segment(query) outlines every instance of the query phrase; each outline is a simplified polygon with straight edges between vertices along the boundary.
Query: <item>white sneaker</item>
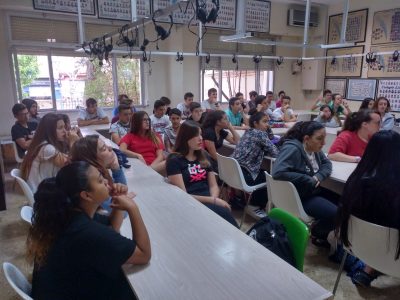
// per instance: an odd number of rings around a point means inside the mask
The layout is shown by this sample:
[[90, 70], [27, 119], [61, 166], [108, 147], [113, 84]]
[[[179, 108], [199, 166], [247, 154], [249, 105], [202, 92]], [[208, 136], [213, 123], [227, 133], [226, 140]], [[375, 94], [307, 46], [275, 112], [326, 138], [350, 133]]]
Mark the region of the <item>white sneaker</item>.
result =
[[261, 209], [257, 206], [248, 205], [246, 212], [255, 219], [257, 219], [257, 220], [267, 216], [265, 210]]

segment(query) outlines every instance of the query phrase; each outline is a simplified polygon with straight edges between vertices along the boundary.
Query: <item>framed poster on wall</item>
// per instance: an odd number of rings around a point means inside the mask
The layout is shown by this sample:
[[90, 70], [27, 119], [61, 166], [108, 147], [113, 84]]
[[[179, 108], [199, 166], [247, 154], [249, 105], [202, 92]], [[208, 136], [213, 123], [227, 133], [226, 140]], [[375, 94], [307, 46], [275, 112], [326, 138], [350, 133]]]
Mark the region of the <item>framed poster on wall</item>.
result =
[[[356, 47], [340, 48], [327, 49], [327, 56], [332, 56], [332, 59], [327, 59], [325, 69], [325, 77], [361, 77], [363, 58], [362, 56], [355, 57], [355, 56], [350, 56], [355, 54], [362, 54], [364, 50], [364, 46], [354, 46]], [[340, 56], [343, 55], [349, 55], [349, 57], [341, 58], [336, 58], [336, 56]]]
[[362, 101], [366, 98], [375, 98], [376, 88], [376, 83], [377, 83], [376, 79], [348, 79], [347, 90], [347, 99], [352, 100]]
[[270, 1], [262, 0], [246, 0], [246, 13], [245, 17], [246, 31], [257, 32], [261, 32], [268, 33], [270, 25], [270, 19], [271, 5]]
[[[98, 18], [105, 19], [119, 20], [126, 21], [132, 21], [131, 12], [131, 0], [115, 0], [111, 1], [103, 0], [97, 0]], [[137, 17], [140, 18], [147, 17], [151, 15], [150, 2], [145, 0], [137, 0], [136, 9]]]
[[389, 77], [391, 78], [396, 77], [400, 77], [400, 57], [396, 62], [393, 58], [393, 54], [396, 50], [400, 52], [400, 44], [395, 45], [387, 45], [371, 46], [370, 51], [375, 53], [380, 52], [390, 52], [390, 54], [380, 55], [376, 55], [376, 64], [375, 64], [368, 68], [368, 77]]
[[[368, 16], [368, 9], [361, 9], [363, 10], [352, 11], [348, 13], [348, 16], [345, 36], [346, 42], [364, 42], [366, 35], [366, 28]], [[342, 25], [343, 14], [337, 14], [329, 17], [328, 42], [328, 44], [333, 44], [340, 43], [340, 37]]]
[[375, 12], [373, 20], [373, 24], [371, 38], [371, 44], [380, 44], [387, 43], [400, 42], [400, 8], [396, 8], [398, 9], [394, 9], [388, 10]]
[[377, 97], [381, 96], [385, 97], [389, 100], [392, 111], [396, 111], [399, 112], [400, 110], [400, 79], [383, 79], [378, 81]]
[[325, 78], [324, 89], [327, 89], [331, 91], [333, 95], [334, 94], [339, 94], [343, 96], [344, 97], [346, 97], [346, 86], [347, 80], [344, 78]]
[[[77, 4], [77, 0], [51, 0], [53, 1], [45, 0], [33, 0], [33, 8], [37, 10], [54, 11], [59, 12], [74, 13], [78, 13]], [[81, 13], [85, 15], [95, 15], [95, 7], [94, 0], [81, 0]]]

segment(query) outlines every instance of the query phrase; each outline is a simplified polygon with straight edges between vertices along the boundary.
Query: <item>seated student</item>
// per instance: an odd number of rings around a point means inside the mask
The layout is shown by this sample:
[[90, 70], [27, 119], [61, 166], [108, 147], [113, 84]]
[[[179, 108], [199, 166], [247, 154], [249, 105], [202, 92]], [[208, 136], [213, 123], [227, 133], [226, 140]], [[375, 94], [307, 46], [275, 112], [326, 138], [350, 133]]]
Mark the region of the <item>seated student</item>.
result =
[[236, 129], [248, 129], [248, 120], [243, 111], [240, 100], [238, 98], [234, 97], [229, 99], [229, 107], [225, 112], [227, 116], [229, 121], [235, 130]]
[[[60, 170], [55, 178], [47, 179], [41, 182], [35, 195], [35, 204], [33, 210], [32, 226], [29, 231], [27, 242], [27, 257], [34, 264], [32, 284], [32, 298], [37, 299], [135, 299], [135, 296], [122, 271], [122, 265], [127, 264], [139, 265], [148, 263], [151, 257], [151, 247], [147, 231], [132, 193], [128, 193], [127, 187], [119, 184], [109, 186], [97, 169], [86, 162], [73, 162]], [[125, 210], [129, 216], [132, 232], [132, 240], [119, 235], [120, 228]], [[113, 210], [110, 216], [103, 216], [96, 213], [98, 207], [112, 195]]]
[[182, 113], [182, 119], [187, 119], [191, 114], [190, 109], [190, 105], [193, 101], [194, 96], [191, 92], [187, 92], [184, 96], [184, 102], [177, 105], [177, 109], [179, 109]]
[[279, 91], [278, 95], [278, 99], [275, 101], [276, 107], [276, 108], [280, 108], [282, 106], [283, 98], [286, 96], [285, 91], [281, 90], [283, 91]]
[[37, 123], [28, 122], [28, 115], [29, 113], [25, 105], [20, 103], [18, 103], [13, 106], [12, 110], [13, 114], [16, 119], [16, 123], [12, 126], [11, 131], [12, 140], [16, 143], [19, 158], [24, 158], [25, 153], [32, 141], [33, 135], [37, 127]]
[[[339, 221], [338, 229], [340, 233], [340, 238], [345, 246], [350, 246], [348, 238], [349, 218], [351, 214], [361, 219], [375, 224], [400, 230], [400, 192], [398, 188], [393, 187], [400, 187], [400, 177], [396, 175], [400, 168], [400, 135], [393, 131], [384, 131], [377, 132], [370, 140], [363, 156], [356, 168], [346, 182], [339, 206], [338, 216]], [[364, 269], [357, 272], [352, 276], [353, 283], [363, 286], [369, 286], [372, 281], [380, 274], [367, 265]], [[394, 259], [399, 259], [399, 244], [397, 244], [397, 253]], [[369, 238], [368, 233], [365, 233], [365, 239]]]
[[54, 177], [57, 173], [59, 169], [69, 162], [69, 158], [67, 154], [75, 141], [79, 139], [76, 131], [72, 130], [67, 134], [62, 116], [54, 113], [47, 113], [42, 119], [39, 125], [22, 163], [21, 168], [22, 177], [26, 180], [33, 192], [35, 192], [40, 182], [44, 179]]
[[323, 91], [323, 96], [321, 99], [320, 95], [315, 101], [315, 102], [311, 108], [311, 110], [320, 110], [321, 106], [328, 105], [329, 105], [332, 100], [332, 94], [331, 90], [327, 89]]
[[28, 110], [29, 114], [29, 117], [28, 122], [37, 123], [37, 124], [39, 123], [41, 119], [38, 115], [38, 104], [35, 100], [27, 98], [24, 99], [20, 102], [25, 105]]
[[[263, 112], [256, 112], [251, 115], [249, 123], [250, 127], [241, 138], [232, 155], [232, 157], [236, 159], [241, 167], [246, 183], [251, 186], [266, 182], [265, 174], [261, 167], [265, 155], [276, 158], [279, 152], [275, 145], [270, 140], [267, 130], [269, 126], [269, 117]], [[265, 209], [268, 198], [267, 189], [263, 188], [253, 192], [251, 199], [252, 210], [256, 216], [261, 217], [266, 216]]]
[[[120, 94], [119, 96], [118, 94], [117, 103], [119, 105], [115, 107], [114, 108], [112, 112], [113, 119], [118, 116], [119, 111], [118, 110], [118, 106], [121, 104], [125, 101], [123, 100], [128, 100], [132, 101], [131, 108], [133, 113], [136, 112], [136, 108], [134, 107], [133, 102], [126, 94]], [[114, 123], [113, 121], [112, 123]]]
[[259, 94], [255, 91], [251, 91], [249, 94], [250, 101], [249, 99], [248, 103], [249, 109], [250, 110], [258, 107], [257, 106], [255, 103], [255, 100], [258, 95]]
[[[133, 105], [133, 100], [124, 98], [120, 100], [119, 105], [122, 105], [129, 106], [131, 110], [132, 113], [136, 112], [136, 110]], [[112, 124], [116, 123], [119, 119], [119, 115], [118, 108], [119, 106], [115, 109], [117, 109], [117, 115], [112, 118], [111, 123]]]
[[[202, 127], [202, 136], [204, 141], [205, 149], [209, 153], [212, 166], [214, 171], [217, 172], [218, 168], [217, 159], [217, 150], [222, 147], [223, 143], [225, 139], [232, 144], [236, 144], [240, 141], [240, 137], [233, 127], [229, 122], [226, 114], [222, 111], [213, 111], [208, 113]], [[225, 130], [228, 128], [229, 132]]]
[[118, 111], [119, 120], [111, 125], [109, 131], [111, 135], [111, 139], [114, 143], [119, 144], [122, 137], [126, 135], [129, 132], [130, 128], [130, 124], [131, 118], [133, 114], [130, 106], [124, 104], [120, 104], [118, 108], [119, 112]]
[[294, 184], [302, 202], [305, 212], [318, 221], [312, 228], [311, 232], [314, 238], [313, 242], [317, 244], [323, 243], [326, 239], [329, 232], [335, 228], [335, 220], [337, 209], [336, 203], [339, 196], [321, 187], [320, 183], [330, 176], [332, 169], [332, 164], [322, 151], [325, 142], [326, 132], [323, 125], [315, 121], [297, 122], [280, 141], [281, 146], [279, 154], [274, 164], [272, 175], [275, 180], [280, 180], [289, 181]]
[[171, 125], [169, 118], [166, 114], [167, 107], [163, 100], [156, 100], [154, 104], [153, 114], [150, 117], [152, 127], [155, 132], [159, 134], [164, 134], [165, 130], [165, 128]]
[[360, 111], [351, 113], [346, 119], [344, 123], [343, 130], [338, 135], [330, 148], [328, 157], [332, 160], [337, 161], [358, 163], [363, 155], [368, 142], [373, 135], [380, 129], [380, 125], [381, 119], [379, 114], [370, 110], [360, 110]]
[[348, 102], [343, 100], [342, 96], [339, 94], [333, 94], [332, 96], [332, 100], [329, 104], [329, 105], [334, 113], [335, 114], [339, 117], [342, 115], [348, 116], [351, 112], [350, 108], [349, 107]]
[[108, 124], [109, 122], [108, 116], [105, 113], [100, 107], [97, 107], [97, 101], [93, 98], [88, 98], [86, 101], [86, 109], [84, 110], [80, 110], [79, 115], [77, 120], [78, 124], [79, 127], [85, 126], [103, 124]]
[[165, 169], [165, 162], [163, 154], [164, 147], [160, 136], [152, 130], [150, 118], [145, 111], [140, 111], [133, 114], [131, 121], [131, 126], [130, 131], [120, 140], [120, 150], [129, 157], [137, 158], [138, 159], [155, 170], [160, 173]]
[[180, 110], [176, 108], [174, 108], [170, 110], [170, 114], [169, 116], [171, 123], [172, 124], [165, 129], [164, 142], [165, 148], [168, 153], [174, 152], [173, 151], [173, 147], [175, 146], [176, 136], [181, 124], [182, 118], [181, 119], [182, 114]]
[[272, 118], [275, 121], [291, 122], [295, 122], [297, 120], [297, 116], [295, 115], [293, 111], [290, 107], [291, 98], [288, 96], [283, 96], [281, 102], [281, 106], [277, 108], [273, 111]]
[[386, 97], [380, 97], [375, 101], [374, 105], [374, 109], [380, 114], [381, 118], [381, 125], [380, 129], [383, 130], [392, 130], [394, 127], [394, 117], [390, 112], [391, 110], [390, 103]]
[[207, 113], [205, 112], [203, 112], [203, 110], [201, 107], [200, 103], [196, 102], [192, 102], [190, 105], [190, 110], [191, 114], [187, 119], [187, 120], [194, 121], [200, 125], [202, 124], [204, 120]]
[[79, 127], [77, 126], [72, 127], [71, 124], [71, 122], [69, 116], [66, 114], [60, 114], [60, 115], [64, 122], [65, 128], [67, 132], [67, 137], [70, 133], [72, 129], [76, 134], [77, 134], [79, 138], [82, 138], [83, 136], [81, 132]]
[[266, 96], [268, 105], [268, 109], [271, 111], [270, 118], [271, 118], [272, 113], [276, 108], [276, 104], [273, 98], [273, 92], [271, 91], [267, 91]]
[[223, 200], [219, 198], [219, 190], [214, 173], [212, 172], [210, 162], [208, 161], [202, 148], [202, 141], [201, 130], [198, 124], [192, 121], [185, 121], [181, 126], [178, 133], [175, 146], [175, 153], [170, 154], [167, 159], [167, 165], [166, 165], [169, 182], [185, 191], [216, 213], [235, 226], [239, 227], [231, 214], [229, 204]]
[[370, 109], [372, 110], [374, 106], [375, 100], [372, 98], [365, 98], [362, 102], [360, 106], [359, 110], [364, 109]]
[[220, 109], [219, 104], [217, 101], [217, 90], [214, 88], [210, 88], [208, 91], [208, 96], [209, 98], [201, 102], [201, 106], [205, 112], [213, 111], [218, 110]]
[[243, 93], [239, 92], [235, 94], [235, 97], [239, 99], [242, 107], [243, 112], [246, 114], [248, 114], [249, 110], [249, 105], [248, 107], [247, 102], [244, 98], [244, 97]]
[[330, 106], [325, 104], [325, 105], [320, 106], [320, 112], [318, 116], [316, 117], [314, 121], [316, 121], [322, 124], [326, 127], [330, 127], [334, 128], [339, 127], [341, 126], [341, 122], [339, 118], [334, 114]]
[[[255, 108], [257, 111], [261, 112], [261, 111], [268, 114], [268, 109], [269, 107], [267, 97], [264, 95], [257, 95], [254, 100]], [[250, 109], [253, 110], [255, 109]]]

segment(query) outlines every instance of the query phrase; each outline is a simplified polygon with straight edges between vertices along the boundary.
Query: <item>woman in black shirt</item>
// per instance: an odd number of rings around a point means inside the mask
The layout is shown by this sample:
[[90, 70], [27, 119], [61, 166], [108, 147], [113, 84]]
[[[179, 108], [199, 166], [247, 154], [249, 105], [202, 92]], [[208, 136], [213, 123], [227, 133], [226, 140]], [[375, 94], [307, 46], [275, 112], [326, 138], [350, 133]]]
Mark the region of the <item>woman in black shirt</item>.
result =
[[200, 127], [194, 121], [185, 121], [181, 126], [178, 132], [175, 145], [175, 152], [168, 157], [166, 166], [168, 178], [170, 183], [177, 186], [191, 195], [196, 199], [201, 202], [233, 225], [238, 226], [231, 214], [229, 204], [223, 200], [219, 198], [219, 190], [214, 173], [212, 172], [210, 163], [206, 158], [202, 149], [203, 144]]
[[[37, 299], [135, 299], [134, 295], [122, 272], [121, 265], [126, 264], [145, 264], [150, 260], [151, 252], [149, 237], [137, 206], [133, 200], [134, 194], [128, 194], [126, 185], [115, 184], [111, 187], [96, 168], [86, 162], [78, 161], [64, 167], [60, 170], [55, 178], [46, 179], [39, 184], [38, 190], [35, 194], [32, 222], [27, 241], [27, 250], [28, 258], [34, 262], [34, 267], [32, 285], [32, 298]], [[118, 233], [125, 210], [129, 214], [134, 241], [123, 237]], [[113, 199], [112, 205], [113, 210], [109, 217], [97, 215], [96, 211], [99, 205], [111, 195]]]

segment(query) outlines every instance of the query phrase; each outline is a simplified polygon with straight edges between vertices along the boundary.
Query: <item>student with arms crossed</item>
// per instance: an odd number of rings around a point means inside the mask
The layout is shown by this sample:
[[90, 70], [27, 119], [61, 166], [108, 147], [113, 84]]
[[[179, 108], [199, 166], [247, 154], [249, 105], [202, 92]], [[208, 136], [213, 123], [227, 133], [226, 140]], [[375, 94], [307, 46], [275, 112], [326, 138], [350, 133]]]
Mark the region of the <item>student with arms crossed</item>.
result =
[[168, 153], [169, 153], [173, 152], [173, 148], [175, 144], [177, 133], [180, 127], [182, 119], [181, 116], [182, 114], [180, 110], [176, 108], [174, 108], [170, 110], [170, 114], [169, 118], [170, 118], [171, 125], [169, 126], [165, 129], [164, 142], [165, 148]]
[[160, 136], [152, 130], [149, 115], [144, 111], [138, 111], [132, 116], [130, 132], [123, 137], [120, 142], [120, 150], [129, 157], [137, 158], [138, 159], [158, 172], [162, 174], [165, 170], [165, 162], [163, 154], [164, 146]]
[[[382, 226], [394, 228], [400, 231], [400, 192], [398, 188], [400, 185], [400, 177], [397, 175], [400, 168], [400, 136], [397, 132], [384, 130], [377, 133], [372, 137], [367, 146], [364, 154], [361, 160], [346, 182], [340, 202], [338, 214], [338, 230], [340, 233], [340, 238], [344, 245], [349, 246], [348, 233], [350, 215], [353, 215], [363, 220]], [[352, 275], [352, 280], [355, 284], [367, 287], [380, 274], [370, 267], [365, 265], [364, 270], [360, 270]], [[395, 259], [399, 259], [400, 248], [397, 243], [397, 251]], [[368, 233], [365, 233], [365, 239], [369, 238]]]
[[239, 99], [235, 97], [229, 99], [229, 107], [225, 112], [231, 125], [232, 125], [234, 129], [238, 129], [240, 130], [244, 129], [248, 129], [248, 122], [247, 118], [243, 112], [243, 107], [242, 109], [241, 103]]
[[25, 152], [28, 148], [32, 141], [33, 135], [37, 127], [37, 123], [28, 122], [28, 115], [29, 113], [25, 105], [20, 103], [18, 103], [13, 106], [12, 111], [14, 116], [16, 120], [15, 124], [12, 126], [11, 131], [12, 140], [16, 143], [16, 147], [18, 152], [18, 156], [22, 159], [25, 155]]
[[283, 96], [281, 102], [281, 106], [277, 108], [273, 111], [272, 118], [275, 121], [291, 122], [295, 122], [297, 120], [297, 116], [295, 115], [293, 111], [290, 107], [291, 98], [288, 96]]
[[101, 108], [97, 106], [97, 102], [98, 101], [93, 98], [88, 98], [86, 101], [86, 109], [79, 112], [79, 115], [77, 120], [78, 124], [78, 126], [82, 127], [83, 126], [95, 125], [104, 124], [108, 124], [109, 122], [108, 116], [105, 113]]
[[344, 123], [343, 129], [336, 138], [330, 148], [328, 156], [330, 160], [346, 162], [358, 163], [363, 155], [369, 140], [380, 128], [381, 119], [379, 114], [373, 111], [366, 109], [351, 113], [346, 119]]
[[186, 119], [191, 115], [190, 106], [190, 105], [193, 101], [194, 96], [191, 92], [187, 92], [184, 96], [184, 102], [177, 105], [177, 109], [179, 109], [182, 113], [182, 119]]
[[130, 106], [124, 104], [120, 104], [118, 107], [118, 112], [119, 120], [114, 123], [110, 126], [109, 132], [111, 135], [111, 139], [114, 143], [119, 144], [122, 137], [126, 135], [130, 130], [130, 124], [131, 118], [133, 114]]
[[[151, 248], [148, 234], [138, 208], [133, 199], [135, 195], [128, 192], [127, 186], [116, 184], [110, 186], [97, 169], [86, 162], [73, 162], [60, 170], [55, 178], [47, 179], [41, 182], [35, 195], [32, 223], [27, 240], [27, 251], [28, 259], [34, 263], [32, 286], [32, 298], [40, 299], [136, 299], [121, 269], [123, 264], [131, 264], [138, 265], [148, 263], [151, 257]], [[131, 224], [133, 240], [124, 237], [119, 234], [124, 212], [128, 213]], [[96, 214], [98, 207], [112, 195], [112, 203], [113, 211], [109, 217]]]
[[68, 152], [71, 147], [79, 138], [75, 130], [72, 130], [68, 133], [65, 128], [65, 124], [61, 115], [52, 113], [47, 113], [42, 119], [39, 125], [22, 163], [21, 168], [22, 177], [26, 180], [33, 192], [35, 192], [40, 182], [44, 179], [54, 177], [57, 173], [59, 169], [69, 162]]
[[186, 121], [181, 126], [177, 136], [175, 148], [175, 153], [170, 154], [167, 159], [167, 174], [170, 183], [178, 187], [189, 194], [236, 227], [239, 227], [231, 214], [229, 204], [223, 200], [219, 198], [219, 190], [215, 176], [212, 171], [210, 162], [208, 161], [202, 148], [202, 139], [200, 127], [192, 121]]

